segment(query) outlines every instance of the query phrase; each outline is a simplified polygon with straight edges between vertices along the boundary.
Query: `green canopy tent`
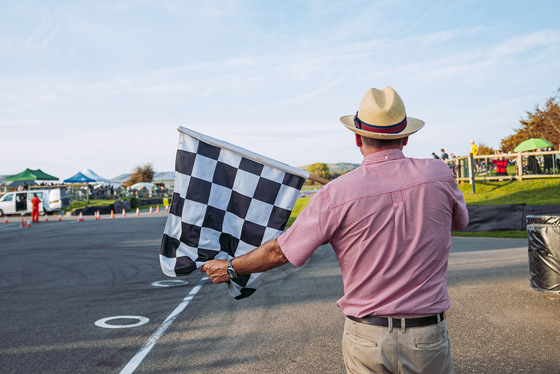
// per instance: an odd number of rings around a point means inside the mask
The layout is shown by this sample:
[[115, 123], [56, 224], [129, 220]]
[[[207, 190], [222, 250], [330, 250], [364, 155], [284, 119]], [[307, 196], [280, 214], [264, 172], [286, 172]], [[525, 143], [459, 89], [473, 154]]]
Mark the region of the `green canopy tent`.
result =
[[60, 179], [44, 172], [39, 169], [33, 170], [28, 168], [23, 171], [15, 175], [10, 176], [5, 179], [7, 181], [21, 181], [52, 180], [56, 180]]

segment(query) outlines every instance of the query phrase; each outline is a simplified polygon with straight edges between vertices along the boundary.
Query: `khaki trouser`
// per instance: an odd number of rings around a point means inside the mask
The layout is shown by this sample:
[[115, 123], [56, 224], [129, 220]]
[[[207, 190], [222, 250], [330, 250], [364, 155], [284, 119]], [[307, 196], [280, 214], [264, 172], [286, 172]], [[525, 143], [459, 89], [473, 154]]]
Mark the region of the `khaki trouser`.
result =
[[409, 328], [392, 328], [365, 324], [346, 318], [343, 340], [342, 344], [345, 364], [349, 374], [378, 373], [409, 374], [407, 373], [443, 374], [454, 373], [453, 364], [450, 349], [450, 341], [445, 320], [433, 325]]

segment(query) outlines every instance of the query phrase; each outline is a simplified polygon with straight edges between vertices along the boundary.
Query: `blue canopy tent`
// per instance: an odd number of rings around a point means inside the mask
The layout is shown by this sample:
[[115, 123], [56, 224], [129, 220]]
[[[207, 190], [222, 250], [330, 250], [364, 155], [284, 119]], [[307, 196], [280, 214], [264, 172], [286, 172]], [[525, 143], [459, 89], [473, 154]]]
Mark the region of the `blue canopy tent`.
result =
[[97, 180], [88, 177], [83, 174], [80, 171], [73, 176], [69, 178], [64, 180], [65, 183], [82, 183], [86, 182], [87, 183], [94, 182]]
[[89, 183], [94, 182], [95, 182], [95, 180], [86, 176], [80, 172], [78, 172], [73, 176], [69, 178], [64, 180], [65, 183], [85, 183], [88, 185], [86, 195], [86, 201], [89, 205]]

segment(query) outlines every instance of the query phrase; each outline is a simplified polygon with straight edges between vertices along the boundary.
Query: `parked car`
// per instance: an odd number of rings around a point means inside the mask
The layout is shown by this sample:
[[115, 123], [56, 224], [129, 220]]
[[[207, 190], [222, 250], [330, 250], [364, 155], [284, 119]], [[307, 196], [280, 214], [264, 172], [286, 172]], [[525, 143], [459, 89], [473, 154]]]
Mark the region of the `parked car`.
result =
[[62, 209], [70, 206], [70, 199], [67, 191], [65, 187], [60, 188], [44, 189], [17, 191], [9, 192], [0, 197], [0, 217], [5, 215], [16, 214], [30, 214], [32, 211], [32, 205], [31, 200], [35, 193], [42, 203], [39, 206], [39, 213], [48, 213], [60, 211]]

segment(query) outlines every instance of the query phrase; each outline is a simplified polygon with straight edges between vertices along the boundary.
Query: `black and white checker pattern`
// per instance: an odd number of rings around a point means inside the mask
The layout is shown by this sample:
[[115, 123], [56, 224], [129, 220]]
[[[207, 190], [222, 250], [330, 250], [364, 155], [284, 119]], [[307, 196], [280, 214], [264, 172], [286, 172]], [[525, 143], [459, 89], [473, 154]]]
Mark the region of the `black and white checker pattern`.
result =
[[[305, 179], [299, 169], [291, 168], [300, 175], [295, 175], [261, 162], [262, 157], [251, 157], [249, 150], [239, 154], [235, 146], [230, 149], [222, 147], [224, 143], [212, 144], [214, 139], [188, 130], [190, 134], [181, 133], [176, 159], [175, 187], [160, 250], [160, 264], [165, 275], [174, 277], [188, 274], [200, 267], [207, 261], [216, 258], [229, 259], [248, 253], [265, 242], [279, 236], [284, 229]], [[237, 299], [249, 296], [254, 292], [260, 273], [240, 276], [228, 285], [230, 294]]]

